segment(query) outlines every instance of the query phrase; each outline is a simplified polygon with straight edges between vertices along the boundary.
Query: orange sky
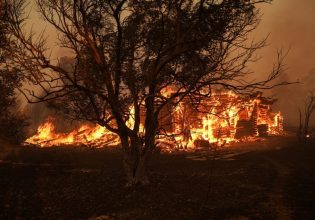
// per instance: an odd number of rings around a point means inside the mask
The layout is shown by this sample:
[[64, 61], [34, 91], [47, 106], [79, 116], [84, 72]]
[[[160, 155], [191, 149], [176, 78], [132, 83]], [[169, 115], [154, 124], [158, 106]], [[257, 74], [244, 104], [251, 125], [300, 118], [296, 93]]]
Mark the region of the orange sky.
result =
[[[258, 53], [262, 60], [249, 66], [254, 71], [258, 78], [266, 75], [271, 68], [276, 56], [277, 49], [283, 48], [285, 50], [291, 49], [286, 59], [287, 72], [282, 77], [283, 80], [301, 81], [301, 84], [272, 90], [271, 94], [279, 98], [279, 100], [275, 107], [283, 112], [286, 120], [290, 124], [298, 124], [298, 107], [303, 107], [303, 103], [308, 91], [315, 90], [315, 0], [274, 0], [273, 4], [267, 4], [262, 7], [261, 11], [263, 15], [261, 24], [255, 32], [254, 38], [258, 39], [270, 33], [270, 36], [268, 41], [269, 45]], [[39, 19], [35, 12], [36, 7], [29, 5], [32, 10], [30, 23], [32, 23], [34, 30], [40, 30], [46, 27], [46, 32], [49, 36], [49, 43], [53, 49], [54, 56], [59, 56], [64, 55], [64, 51], [62, 51], [55, 46], [54, 40], [56, 36], [52, 29]], [[315, 121], [314, 115], [313, 121]]]
[[[298, 124], [298, 107], [303, 108], [305, 98], [309, 91], [315, 90], [315, 4], [315, 0], [275, 0], [273, 4], [264, 6], [262, 10], [263, 15], [261, 24], [257, 30], [255, 35], [262, 35], [270, 33], [269, 46], [262, 50], [260, 54], [262, 57], [261, 61], [253, 66], [255, 71], [260, 71], [271, 66], [276, 54], [277, 48], [289, 49], [289, 53], [285, 61], [287, 70], [282, 77], [283, 80], [289, 80], [293, 81], [298, 80], [302, 83], [300, 84], [274, 89], [272, 92], [273, 95], [279, 98], [279, 100], [275, 107], [283, 112], [287, 122], [290, 124]], [[311, 120], [315, 126], [315, 115]]]

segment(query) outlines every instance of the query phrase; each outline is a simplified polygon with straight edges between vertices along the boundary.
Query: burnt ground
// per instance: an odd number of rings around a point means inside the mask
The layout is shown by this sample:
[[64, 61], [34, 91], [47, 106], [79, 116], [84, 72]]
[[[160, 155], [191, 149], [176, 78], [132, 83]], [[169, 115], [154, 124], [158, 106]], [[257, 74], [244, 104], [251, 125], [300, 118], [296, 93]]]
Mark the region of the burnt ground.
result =
[[41, 149], [26, 147], [8, 151], [2, 154], [2, 161], [0, 165], [0, 219], [300, 219], [315, 219], [315, 144], [303, 146], [297, 143], [293, 137], [270, 138], [263, 142], [241, 143], [231, 147], [211, 152], [205, 150], [192, 154], [183, 154], [179, 153], [171, 155], [158, 154], [154, 155], [150, 167], [151, 184], [143, 187], [126, 188], [121, 163], [121, 155], [119, 151], [106, 149], [93, 150], [85, 148], [57, 148]]

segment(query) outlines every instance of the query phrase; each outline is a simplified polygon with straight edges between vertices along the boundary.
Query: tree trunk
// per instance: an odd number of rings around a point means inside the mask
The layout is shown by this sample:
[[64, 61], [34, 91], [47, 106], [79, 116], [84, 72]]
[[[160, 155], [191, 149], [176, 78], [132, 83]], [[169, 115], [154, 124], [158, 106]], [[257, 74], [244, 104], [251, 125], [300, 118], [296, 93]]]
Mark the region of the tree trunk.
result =
[[147, 167], [147, 156], [140, 156], [142, 155], [137, 156], [133, 156], [129, 154], [125, 153], [124, 158], [124, 167], [126, 175], [127, 181], [127, 186], [144, 185], [148, 184], [149, 182], [148, 172]]
[[303, 136], [304, 136], [303, 133], [302, 117], [302, 113], [300, 109], [299, 110], [299, 123], [298, 138], [299, 142], [300, 142], [304, 139]]
[[126, 186], [145, 185], [149, 183], [149, 182], [147, 166], [149, 157], [150, 151], [143, 151], [143, 147], [141, 142], [140, 141], [139, 137], [127, 137], [121, 138], [124, 156], [123, 154], [123, 164], [126, 176], [127, 182]]
[[305, 118], [304, 133], [303, 138], [304, 136], [304, 143], [307, 143], [309, 136], [308, 138], [309, 134], [309, 118], [310, 120], [309, 114], [306, 114]]
[[139, 133], [137, 129], [127, 136], [121, 136], [121, 141], [124, 152], [124, 168], [126, 173], [127, 181], [127, 186], [141, 185], [145, 185], [149, 183], [148, 170], [148, 163], [155, 146], [155, 136], [157, 131], [158, 125], [158, 118], [154, 111], [154, 100], [153, 96], [146, 99], [146, 108], [145, 129], [145, 133], [144, 138], [140, 138]]

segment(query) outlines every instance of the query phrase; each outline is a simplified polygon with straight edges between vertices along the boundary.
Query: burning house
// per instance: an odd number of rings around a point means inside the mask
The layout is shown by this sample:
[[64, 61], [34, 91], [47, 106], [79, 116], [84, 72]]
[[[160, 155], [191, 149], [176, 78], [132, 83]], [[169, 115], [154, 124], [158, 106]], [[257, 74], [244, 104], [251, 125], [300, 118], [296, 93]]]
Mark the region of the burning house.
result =
[[176, 141], [187, 147], [196, 147], [198, 141], [204, 140], [210, 143], [217, 143], [221, 145], [226, 143], [238, 141], [244, 137], [278, 135], [283, 133], [283, 115], [279, 112], [276, 113], [272, 111], [271, 106], [276, 100], [266, 98], [262, 96], [262, 93], [257, 93], [250, 97], [243, 97], [232, 92], [220, 91], [215, 91], [210, 97], [201, 99], [199, 104], [193, 103], [189, 98], [185, 98], [172, 112], [171, 106], [165, 108], [160, 115], [160, 124], [162, 128], [169, 137], [172, 133]]
[[[275, 135], [280, 135], [283, 131], [283, 117], [280, 112], [273, 112], [271, 107], [275, 100], [263, 97], [259, 92], [249, 97], [244, 97], [229, 91], [216, 91], [206, 98], [203, 97], [197, 100], [187, 97], [182, 100], [175, 106], [171, 104], [165, 106], [160, 113], [159, 118], [160, 129], [158, 143], [161, 148], [165, 147], [169, 149], [178, 147], [187, 149], [191, 149], [197, 146], [200, 141], [210, 143], [215, 143], [222, 145], [226, 143], [235, 142], [245, 137]], [[26, 140], [26, 144], [32, 144], [44, 147], [60, 145], [84, 145], [98, 147], [102, 147], [108, 145], [117, 145], [119, 141], [116, 135], [97, 125], [83, 125], [67, 134], [56, 134], [53, 119], [50, 118], [38, 128], [37, 134]], [[141, 117], [143, 121], [145, 117]], [[129, 124], [133, 124], [130, 120]]]

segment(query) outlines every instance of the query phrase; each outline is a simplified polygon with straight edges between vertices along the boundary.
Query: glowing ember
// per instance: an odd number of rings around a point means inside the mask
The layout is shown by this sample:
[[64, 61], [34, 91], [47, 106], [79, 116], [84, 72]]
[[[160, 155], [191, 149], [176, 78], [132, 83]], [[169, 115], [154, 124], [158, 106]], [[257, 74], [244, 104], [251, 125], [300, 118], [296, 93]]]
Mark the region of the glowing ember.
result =
[[[253, 97], [249, 98], [245, 98], [230, 92], [217, 91], [212, 93], [210, 97], [201, 99], [198, 107], [187, 98], [182, 100], [174, 109], [172, 105], [166, 106], [159, 115], [159, 123], [163, 132], [158, 135], [157, 140], [157, 145], [163, 152], [171, 152], [175, 150], [193, 150], [199, 147], [203, 147], [212, 145], [223, 146], [230, 143], [244, 140], [251, 141], [256, 141], [258, 136], [279, 135], [283, 133], [283, 118], [280, 112], [276, 113], [272, 112], [270, 106], [273, 104], [274, 100], [263, 98], [259, 92]], [[32, 144], [44, 147], [57, 146], [62, 145], [102, 147], [119, 144], [119, 139], [117, 135], [110, 132], [103, 127], [96, 125], [83, 125], [67, 134], [60, 133], [56, 133], [53, 119], [49, 118], [46, 122], [39, 126], [37, 134], [26, 140], [26, 144]], [[132, 129], [134, 125], [134, 109], [130, 108], [130, 116], [126, 123]], [[174, 89], [168, 89], [166, 88], [161, 95], [165, 97], [171, 96]], [[141, 123], [140, 129], [140, 133], [144, 133], [144, 128]]]
[[[245, 98], [237, 95], [231, 92], [218, 91], [212, 93], [211, 97], [202, 100], [197, 109], [189, 99], [184, 99], [175, 109], [171, 114], [173, 116], [164, 119], [161, 116], [162, 128], [164, 122], [165, 134], [158, 139], [158, 144], [162, 150], [168, 152], [177, 149], [191, 150], [199, 146], [210, 147], [210, 145], [223, 146], [232, 142], [245, 141], [254, 141], [260, 139], [253, 137], [272, 135], [279, 135], [283, 133], [283, 118], [280, 112], [276, 113], [272, 112], [270, 107], [275, 101], [261, 97], [261, 93], [257, 93], [253, 98]], [[169, 127], [166, 123], [171, 120], [172, 122]], [[167, 115], [167, 113], [162, 113], [162, 115]], [[171, 143], [176, 141], [176, 145]]]
[[25, 143], [37, 145], [42, 147], [46, 147], [57, 146], [64, 145], [62, 146], [68, 145], [75, 146], [84, 145], [96, 147], [103, 147], [106, 145], [119, 145], [118, 137], [112, 133], [106, 130], [105, 128], [98, 125], [93, 126], [87, 125], [83, 125], [77, 129], [72, 131], [68, 134], [58, 133], [55, 132], [55, 127], [53, 123], [54, 119], [50, 117], [41, 125], [39, 127], [36, 134], [25, 141]]

